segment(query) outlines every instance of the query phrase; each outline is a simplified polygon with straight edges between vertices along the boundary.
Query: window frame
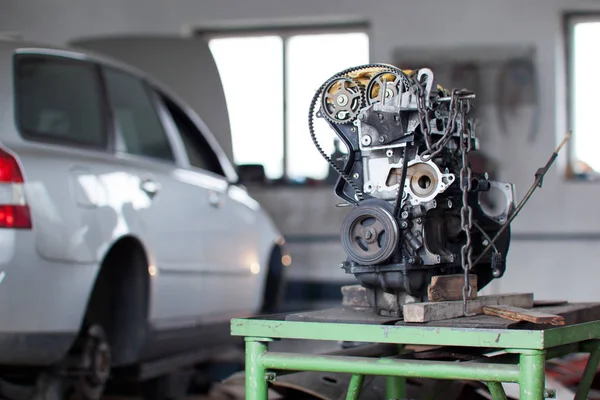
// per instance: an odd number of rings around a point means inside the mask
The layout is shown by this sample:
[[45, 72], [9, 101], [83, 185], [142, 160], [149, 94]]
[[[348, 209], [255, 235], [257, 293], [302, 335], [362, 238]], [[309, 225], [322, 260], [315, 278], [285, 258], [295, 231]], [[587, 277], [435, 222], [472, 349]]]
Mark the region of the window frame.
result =
[[[150, 86], [156, 100], [160, 115], [166, 130], [178, 141], [181, 147], [181, 152], [186, 158], [185, 168], [195, 171], [199, 171], [203, 173], [207, 173], [225, 180], [229, 179], [227, 175], [223, 164], [218, 153], [207, 138], [202, 128], [197, 125], [194, 120], [179, 103], [168, 94], [158, 88]], [[195, 166], [192, 164], [187, 151], [185, 141], [176, 121], [172, 114], [166, 101], [170, 102], [190, 123], [198, 133], [205, 144], [214, 157], [214, 160], [218, 165], [220, 172], [217, 172]]]
[[[307, 24], [272, 26], [268, 27], [260, 26], [223, 27], [196, 29], [192, 30], [193, 36], [198, 37], [208, 42], [213, 39], [267, 36], [279, 36], [282, 40], [282, 78], [283, 82], [282, 89], [282, 113], [283, 117], [282, 136], [282, 145], [283, 149], [282, 158], [282, 176], [274, 179], [287, 185], [298, 186], [313, 186], [315, 181], [308, 179], [311, 183], [298, 184], [289, 176], [288, 159], [288, 111], [287, 101], [288, 89], [287, 85], [288, 71], [287, 60], [288, 42], [291, 37], [301, 35], [360, 33], [367, 34], [370, 43], [371, 35], [370, 24], [362, 19], [357, 21], [322, 24]], [[319, 184], [327, 184], [325, 180], [318, 180]], [[369, 53], [369, 59], [373, 58]]]
[[[27, 51], [17, 51], [13, 54], [12, 61], [12, 77], [13, 91], [12, 95], [13, 111], [13, 119], [17, 130], [21, 137], [28, 141], [79, 149], [103, 152], [108, 153], [114, 151], [114, 140], [110, 118], [110, 108], [109, 106], [100, 65], [92, 60], [59, 53]], [[20, 119], [18, 77], [18, 68], [23, 59], [43, 59], [55, 62], [69, 64], [77, 64], [89, 66], [93, 71], [97, 85], [100, 108], [100, 132], [103, 133], [103, 142], [97, 145], [84, 143], [66, 138], [41, 136], [23, 127]]]
[[[123, 156], [144, 160], [155, 163], [160, 163], [169, 166], [177, 166], [181, 164], [181, 153], [174, 138], [173, 134], [165, 123], [157, 96], [151, 83], [144, 77], [110, 64], [103, 64], [99, 67], [103, 86], [105, 101], [109, 118], [111, 131], [115, 142], [114, 153]], [[172, 153], [172, 159], [159, 158], [141, 154], [135, 154], [128, 151], [127, 150], [123, 135], [117, 125], [116, 119], [110, 97], [106, 74], [106, 70], [112, 70], [130, 77], [137, 80], [142, 84], [144, 91], [147, 95], [151, 106], [166, 137]]]
[[[574, 31], [576, 24], [587, 21], [600, 23], [600, 10], [592, 11], [568, 11], [563, 13], [563, 29], [564, 51], [565, 91], [566, 95], [565, 114], [565, 120], [568, 130], [572, 130], [573, 125], [575, 121], [575, 82], [574, 35]], [[573, 167], [576, 160], [576, 154], [574, 140], [570, 140], [566, 146], [566, 166], [564, 174], [565, 178], [570, 181], [583, 182], [595, 182], [600, 181], [600, 171], [595, 171], [599, 176], [594, 176], [593, 179], [577, 179], [574, 174]], [[573, 132], [574, 139], [578, 132]]]

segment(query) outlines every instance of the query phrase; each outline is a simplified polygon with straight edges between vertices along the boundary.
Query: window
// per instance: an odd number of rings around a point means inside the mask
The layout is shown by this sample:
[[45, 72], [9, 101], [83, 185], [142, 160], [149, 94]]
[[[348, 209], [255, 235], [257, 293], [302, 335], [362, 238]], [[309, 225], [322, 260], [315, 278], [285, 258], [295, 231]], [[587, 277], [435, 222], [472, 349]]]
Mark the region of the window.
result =
[[21, 134], [32, 139], [65, 143], [84, 146], [102, 148], [107, 146], [107, 136], [103, 116], [101, 89], [97, 67], [90, 63], [58, 57], [31, 55], [20, 55], [15, 58], [16, 64], [16, 118]]
[[212, 172], [221, 176], [225, 175], [217, 156], [212, 149], [202, 134], [195, 125], [184, 112], [176, 104], [166, 97], [162, 95], [162, 99], [182, 139], [191, 166]]
[[153, 103], [150, 92], [143, 81], [123, 72], [111, 69], [105, 69], [105, 75], [106, 85], [114, 119], [124, 143], [125, 151], [131, 154], [169, 161], [174, 161], [173, 151], [163, 126], [159, 118]]
[[[240, 34], [224, 32], [208, 35], [210, 48], [217, 64], [224, 88], [230, 119], [234, 159], [236, 164], [264, 164], [266, 177], [273, 179], [282, 178], [299, 182], [309, 179], [324, 180], [330, 172], [330, 167], [316, 150], [308, 131], [308, 107], [316, 89], [330, 76], [350, 66], [369, 63], [369, 43], [367, 34], [360, 28], [343, 31], [323, 30], [264, 31]], [[337, 150], [334, 144], [335, 134], [323, 120], [315, 119], [315, 127], [321, 146], [330, 154]]]
[[568, 15], [567, 20], [568, 34], [567, 39], [569, 82], [569, 124], [574, 133], [570, 145], [570, 165], [575, 177], [588, 179], [593, 178], [597, 179], [600, 172], [600, 159], [597, 154], [600, 147], [600, 134], [596, 118], [598, 98], [594, 88], [594, 83], [597, 79], [600, 68], [600, 56], [597, 43], [600, 36], [600, 15]]

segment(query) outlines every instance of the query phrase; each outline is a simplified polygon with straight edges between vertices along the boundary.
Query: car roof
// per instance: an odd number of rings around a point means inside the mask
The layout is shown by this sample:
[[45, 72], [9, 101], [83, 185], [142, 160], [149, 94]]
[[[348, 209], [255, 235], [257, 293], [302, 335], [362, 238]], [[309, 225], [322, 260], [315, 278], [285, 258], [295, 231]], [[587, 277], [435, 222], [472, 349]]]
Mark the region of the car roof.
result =
[[45, 54], [83, 60], [96, 63], [104, 66], [113, 67], [132, 74], [146, 81], [151, 85], [166, 95], [188, 114], [201, 130], [205, 138], [216, 152], [219, 159], [225, 170], [224, 172], [230, 180], [237, 180], [237, 174], [230, 161], [226, 156], [223, 150], [210, 129], [198, 114], [189, 105], [167, 86], [142, 70], [128, 64], [105, 55], [102, 55], [87, 49], [82, 49], [72, 46], [63, 46], [18, 39], [8, 39], [0, 38], [0, 57], [10, 56], [11, 57], [15, 54]]
[[85, 60], [108, 66], [118, 68], [131, 73], [149, 81], [162, 89], [169, 91], [164, 85], [142, 70], [106, 55], [97, 53], [87, 49], [82, 49], [72, 46], [61, 46], [38, 42], [21, 40], [7, 39], [0, 39], [0, 51], [9, 52], [13, 54], [24, 54], [29, 53], [53, 55]]

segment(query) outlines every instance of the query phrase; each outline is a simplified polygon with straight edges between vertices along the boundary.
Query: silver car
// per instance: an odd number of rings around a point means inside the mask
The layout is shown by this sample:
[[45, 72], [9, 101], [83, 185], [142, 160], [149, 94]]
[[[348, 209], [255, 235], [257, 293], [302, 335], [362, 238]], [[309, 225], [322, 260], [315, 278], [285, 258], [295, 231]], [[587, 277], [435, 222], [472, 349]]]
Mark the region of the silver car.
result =
[[203, 347], [208, 348], [228, 335], [229, 318], [273, 309], [279, 297], [284, 267], [290, 260], [283, 250], [284, 240], [261, 206], [237, 182], [236, 172], [203, 121], [168, 89], [145, 74], [115, 61], [74, 50], [14, 41], [0, 41], [0, 302], [0, 392], [23, 377], [11, 372], [27, 365], [27, 372], [50, 366], [68, 371], [79, 393], [88, 398], [98, 398], [111, 368], [134, 365]]

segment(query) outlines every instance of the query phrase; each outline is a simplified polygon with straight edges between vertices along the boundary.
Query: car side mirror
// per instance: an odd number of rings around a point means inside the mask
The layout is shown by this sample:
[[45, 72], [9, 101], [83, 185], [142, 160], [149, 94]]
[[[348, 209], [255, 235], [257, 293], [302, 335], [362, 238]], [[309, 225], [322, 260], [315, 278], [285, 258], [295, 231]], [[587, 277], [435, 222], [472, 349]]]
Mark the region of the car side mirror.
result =
[[264, 166], [260, 164], [243, 164], [238, 166], [237, 165], [238, 184], [266, 184], [267, 182]]

